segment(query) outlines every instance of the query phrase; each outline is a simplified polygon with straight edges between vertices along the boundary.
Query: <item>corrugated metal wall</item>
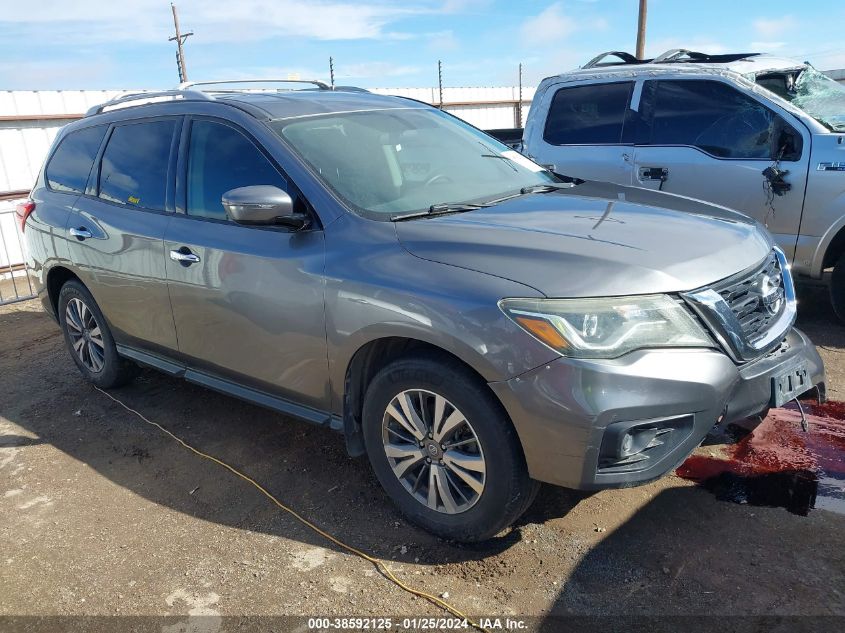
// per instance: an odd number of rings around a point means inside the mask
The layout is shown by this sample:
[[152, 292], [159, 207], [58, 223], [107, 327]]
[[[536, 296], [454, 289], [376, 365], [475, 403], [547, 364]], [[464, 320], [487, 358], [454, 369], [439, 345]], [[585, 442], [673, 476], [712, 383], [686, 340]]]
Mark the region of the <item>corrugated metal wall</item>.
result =
[[128, 91], [0, 91], [0, 193], [29, 189], [34, 182], [46, 154], [59, 129], [85, 112], [88, 108]]

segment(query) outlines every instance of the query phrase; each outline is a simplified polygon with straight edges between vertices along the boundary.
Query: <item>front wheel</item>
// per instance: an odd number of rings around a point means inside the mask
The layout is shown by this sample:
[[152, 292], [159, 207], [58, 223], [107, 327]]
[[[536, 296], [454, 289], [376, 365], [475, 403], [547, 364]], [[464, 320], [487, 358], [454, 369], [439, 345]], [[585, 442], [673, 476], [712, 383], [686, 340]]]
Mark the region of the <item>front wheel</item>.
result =
[[836, 262], [833, 270], [830, 282], [830, 298], [835, 313], [839, 320], [845, 323], [845, 252]]
[[477, 541], [490, 538], [513, 522], [527, 509], [537, 492], [538, 484], [529, 478], [520, 444], [512, 424], [485, 384], [455, 360], [433, 356], [397, 360], [377, 373], [367, 391], [363, 411], [364, 438], [370, 462], [381, 484], [400, 510], [410, 521], [439, 536], [458, 541]]

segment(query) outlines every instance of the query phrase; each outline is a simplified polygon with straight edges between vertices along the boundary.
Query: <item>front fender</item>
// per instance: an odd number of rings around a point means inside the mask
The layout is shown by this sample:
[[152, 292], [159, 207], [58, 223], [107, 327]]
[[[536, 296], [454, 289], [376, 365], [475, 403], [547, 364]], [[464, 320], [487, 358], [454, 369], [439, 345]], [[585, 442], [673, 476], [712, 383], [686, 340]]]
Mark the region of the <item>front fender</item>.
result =
[[[504, 315], [498, 307], [498, 301], [505, 297], [539, 297], [537, 291], [521, 284], [483, 273], [421, 259], [405, 251], [396, 239], [391, 224], [350, 218], [333, 223], [326, 229], [327, 246], [325, 303], [332, 412], [341, 413], [343, 389], [347, 369], [355, 353], [368, 343], [381, 338], [396, 337], [418, 340], [444, 350], [461, 359], [488, 382], [505, 380], [550, 361], [559, 355], [531, 337]], [[333, 240], [342, 240], [348, 248], [350, 234], [355, 236], [355, 248], [334, 249]], [[393, 239], [385, 238], [384, 231], [389, 231]], [[345, 228], [339, 226], [347, 222], [354, 226]]]

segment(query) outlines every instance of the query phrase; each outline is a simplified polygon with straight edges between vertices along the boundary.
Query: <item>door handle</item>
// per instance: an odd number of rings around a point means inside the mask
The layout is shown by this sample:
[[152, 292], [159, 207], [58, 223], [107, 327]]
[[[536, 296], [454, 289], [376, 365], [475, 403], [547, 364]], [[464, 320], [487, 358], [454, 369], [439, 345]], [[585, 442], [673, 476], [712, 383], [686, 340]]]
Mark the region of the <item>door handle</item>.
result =
[[183, 247], [177, 250], [171, 250], [169, 254], [170, 258], [175, 261], [186, 267], [201, 261], [199, 257], [191, 252], [187, 247]]
[[84, 227], [77, 228], [72, 228], [69, 230], [69, 234], [74, 237], [81, 241], [93, 237], [92, 233], [88, 229]]
[[669, 172], [668, 168], [662, 167], [640, 167], [639, 170], [640, 180], [652, 180], [665, 182], [668, 178]]

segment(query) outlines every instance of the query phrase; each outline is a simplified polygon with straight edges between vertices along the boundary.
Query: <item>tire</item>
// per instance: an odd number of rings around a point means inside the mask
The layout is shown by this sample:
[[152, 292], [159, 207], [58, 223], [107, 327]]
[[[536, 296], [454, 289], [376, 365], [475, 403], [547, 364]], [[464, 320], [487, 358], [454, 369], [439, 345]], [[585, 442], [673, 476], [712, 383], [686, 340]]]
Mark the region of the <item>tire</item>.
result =
[[58, 300], [58, 313], [60, 325], [70, 354], [83, 376], [98, 387], [106, 389], [122, 386], [137, 374], [137, 366], [118, 355], [112, 335], [106, 320], [89, 291], [78, 281], [70, 280], [61, 288]]
[[841, 322], [845, 323], [845, 253], [836, 262], [832, 272], [829, 289], [831, 303], [836, 315]]
[[[432, 354], [396, 360], [381, 370], [371, 381], [365, 396], [362, 421], [365, 447], [376, 477], [395, 504], [408, 520], [428, 531], [449, 540], [471, 542], [486, 540], [510, 525], [526, 511], [536, 495], [539, 485], [529, 477], [523, 453], [515, 430], [502, 407], [482, 381], [458, 362], [445, 356]], [[421, 421], [426, 433], [419, 434]], [[440, 424], [432, 424], [439, 415]]]

